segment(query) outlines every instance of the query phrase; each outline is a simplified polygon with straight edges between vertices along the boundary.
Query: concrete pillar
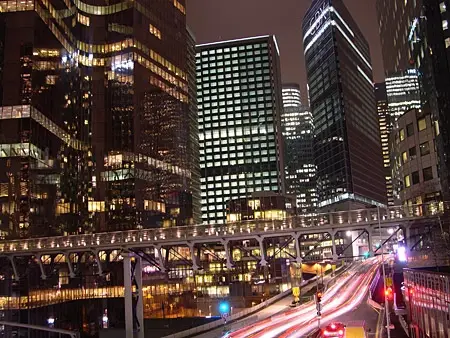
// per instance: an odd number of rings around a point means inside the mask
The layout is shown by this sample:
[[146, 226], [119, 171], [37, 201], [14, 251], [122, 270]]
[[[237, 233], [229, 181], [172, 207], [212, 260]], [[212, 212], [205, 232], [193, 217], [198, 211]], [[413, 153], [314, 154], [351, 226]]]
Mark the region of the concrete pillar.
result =
[[70, 279], [71, 278], [73, 278], [77, 275], [74, 272], [73, 266], [71, 261], [70, 258], [70, 253], [65, 253], [65, 258], [68, 266], [69, 272]]
[[100, 260], [99, 251], [97, 250], [93, 250], [95, 251], [91, 251], [94, 253], [96, 262], [97, 262], [98, 269], [98, 273], [100, 277], [101, 276], [103, 275], [103, 271], [101, 263], [101, 258]]
[[191, 256], [193, 266], [192, 264], [192, 266], [194, 271], [198, 271], [200, 267], [199, 268], [198, 261], [196, 253], [195, 245], [194, 243], [190, 243], [188, 244]]
[[259, 243], [260, 248], [260, 252], [261, 258], [260, 262], [259, 262], [261, 266], [267, 266], [268, 264], [266, 255], [266, 251], [264, 245], [264, 238], [260, 237], [257, 238], [257, 239]]
[[333, 232], [331, 233], [332, 249], [332, 255], [333, 261], [337, 261], [338, 260], [338, 256], [336, 247], [335, 238], [335, 232]]
[[367, 229], [368, 239], [368, 243], [369, 257], [373, 257], [374, 256], [373, 245], [373, 236], [372, 229]]
[[137, 286], [138, 296], [136, 308], [136, 315], [139, 326], [138, 331], [137, 338], [144, 338], [145, 333], [144, 328], [144, 315], [143, 294], [142, 271], [142, 258], [139, 256], [135, 256], [136, 261], [136, 265], [134, 271], [135, 279]]
[[296, 252], [296, 262], [300, 264], [302, 264], [302, 260], [300, 244], [300, 235], [294, 237]]
[[165, 261], [162, 252], [162, 247], [158, 245], [158, 246], [155, 247], [156, 252], [157, 250], [158, 258], [158, 262], [160, 266], [160, 270], [163, 274], [164, 273], [166, 272]]
[[232, 262], [230, 248], [230, 244], [228, 240], [223, 240], [222, 243], [224, 247], [226, 256], [226, 265], [227, 269], [229, 269], [233, 268], [233, 264]]
[[42, 262], [41, 255], [39, 254], [36, 256], [38, 263], [41, 273], [41, 278], [44, 280], [46, 280], [47, 276], [46, 276], [44, 268]]
[[9, 256], [9, 260], [10, 260], [13, 271], [14, 276], [14, 280], [19, 281], [20, 279], [20, 277], [18, 273], [17, 267], [15, 263], [14, 257], [13, 256]]
[[124, 282], [124, 292], [125, 314], [125, 338], [133, 338], [133, 311], [132, 290], [132, 286], [131, 263], [131, 255], [128, 253], [122, 253], [123, 260]]
[[403, 228], [404, 236], [405, 245], [408, 251], [410, 251], [412, 244], [413, 244], [410, 238], [411, 238], [411, 231], [410, 226], [406, 226]]

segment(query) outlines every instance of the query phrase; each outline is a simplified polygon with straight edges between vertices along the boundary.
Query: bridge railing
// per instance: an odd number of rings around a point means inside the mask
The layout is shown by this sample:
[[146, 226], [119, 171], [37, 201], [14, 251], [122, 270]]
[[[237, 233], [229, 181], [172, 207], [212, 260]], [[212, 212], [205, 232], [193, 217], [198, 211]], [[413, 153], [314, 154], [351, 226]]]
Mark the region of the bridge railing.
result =
[[198, 225], [167, 228], [160, 228], [76, 235], [2, 241], [0, 243], [0, 253], [31, 252], [46, 249], [55, 251], [59, 248], [66, 250], [73, 248], [92, 248], [100, 245], [123, 246], [130, 244], [139, 244], [139, 242], [164, 242], [168, 243], [183, 240], [192, 240], [202, 238], [218, 238], [242, 234], [251, 234], [257, 232], [287, 232], [294, 229], [321, 227], [326, 225], [331, 226], [338, 226], [362, 223], [360, 224], [378, 222], [378, 216], [381, 223], [428, 217], [438, 215], [450, 207], [449, 202], [440, 202], [408, 206], [398, 206], [383, 208], [373, 208], [325, 213], [315, 215], [295, 216], [279, 220], [257, 220], [223, 224]]

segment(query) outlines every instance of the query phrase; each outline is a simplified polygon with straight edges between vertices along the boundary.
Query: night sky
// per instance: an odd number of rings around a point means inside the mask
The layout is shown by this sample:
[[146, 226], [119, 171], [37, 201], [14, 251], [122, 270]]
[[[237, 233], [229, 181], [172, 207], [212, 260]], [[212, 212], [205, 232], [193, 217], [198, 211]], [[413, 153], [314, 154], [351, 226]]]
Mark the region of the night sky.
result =
[[[311, 4], [311, 0], [187, 0], [187, 14], [188, 24], [195, 36], [197, 44], [253, 36], [272, 34], [276, 36], [280, 50], [282, 73], [282, 82], [296, 82], [302, 85], [303, 96], [306, 90], [306, 79], [303, 52], [301, 27], [304, 14]], [[375, 0], [344, 0], [345, 3], [370, 45], [375, 83], [384, 80], [384, 74], [381, 55], [375, 6]]]

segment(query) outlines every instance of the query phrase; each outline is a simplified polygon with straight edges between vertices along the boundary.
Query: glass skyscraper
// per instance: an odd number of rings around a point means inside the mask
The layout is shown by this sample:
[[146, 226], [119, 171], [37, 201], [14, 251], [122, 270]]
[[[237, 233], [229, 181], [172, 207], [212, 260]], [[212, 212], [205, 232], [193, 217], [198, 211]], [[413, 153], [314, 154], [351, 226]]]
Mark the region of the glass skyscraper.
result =
[[280, 122], [282, 107], [279, 55], [278, 47], [274, 36], [262, 36], [229, 41], [216, 42], [197, 46], [197, 84], [199, 120], [202, 216], [203, 223], [224, 223], [227, 215], [227, 204], [232, 200], [248, 198], [258, 194], [284, 194], [284, 179], [281, 126]]
[[386, 204], [385, 174], [383, 170], [378, 118], [375, 104], [369, 46], [344, 4], [341, 0], [315, 0], [305, 15], [303, 23], [303, 39], [309, 89], [311, 109], [314, 118], [315, 136], [315, 157], [317, 168], [319, 207], [329, 209], [350, 208]]
[[284, 143], [286, 180], [286, 193], [296, 197], [296, 212], [299, 214], [312, 214], [316, 212], [317, 203], [316, 170], [314, 159], [313, 147], [314, 141], [314, 128], [312, 115], [308, 108], [302, 105], [300, 89], [298, 84], [284, 84], [282, 91], [283, 104], [282, 125], [282, 130]]
[[184, 0], [155, 3], [142, 0], [109, 3], [97, 0], [87, 3], [71, 0], [26, 1], [0, 1], [0, 238], [61, 235], [176, 225], [191, 223], [199, 216], [193, 200], [199, 195], [197, 121], [195, 105], [195, 89], [192, 85], [194, 64], [193, 43], [187, 33]]

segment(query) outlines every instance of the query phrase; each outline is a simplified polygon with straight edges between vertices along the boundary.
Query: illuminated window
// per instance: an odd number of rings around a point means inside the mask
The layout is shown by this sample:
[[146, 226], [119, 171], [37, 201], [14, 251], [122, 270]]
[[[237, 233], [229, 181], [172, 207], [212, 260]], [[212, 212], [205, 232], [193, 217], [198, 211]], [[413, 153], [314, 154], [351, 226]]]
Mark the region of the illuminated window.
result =
[[404, 178], [404, 183], [406, 188], [410, 187], [411, 185], [410, 175], [406, 175]]
[[441, 2], [439, 5], [440, 9], [440, 12], [443, 13], [446, 11], [446, 6], [445, 2]]
[[159, 39], [161, 39], [161, 34], [160, 30], [156, 28], [156, 27], [151, 24], [149, 26], [149, 30], [151, 34], [155, 36]]
[[448, 28], [448, 21], [447, 20], [443, 20], [442, 22], [442, 26], [443, 30], [447, 30]]
[[430, 154], [429, 142], [427, 142], [429, 141], [425, 142], [421, 144], [420, 143], [419, 149], [420, 147], [420, 152], [421, 156], [424, 156]]
[[399, 133], [400, 142], [401, 140], [402, 142], [405, 138], [405, 130], [403, 129], [401, 129]]
[[418, 120], [418, 130], [421, 131], [425, 130], [427, 128], [426, 119], [424, 118], [422, 118]]
[[407, 152], [406, 151], [402, 153], [402, 159], [403, 163], [406, 163], [408, 160]]
[[79, 13], [78, 12], [77, 17], [78, 22], [86, 26], [89, 26], [90, 24], [90, 18]]
[[445, 41], [445, 45], [447, 49], [450, 45], [450, 38], [446, 38]]

